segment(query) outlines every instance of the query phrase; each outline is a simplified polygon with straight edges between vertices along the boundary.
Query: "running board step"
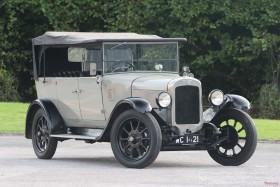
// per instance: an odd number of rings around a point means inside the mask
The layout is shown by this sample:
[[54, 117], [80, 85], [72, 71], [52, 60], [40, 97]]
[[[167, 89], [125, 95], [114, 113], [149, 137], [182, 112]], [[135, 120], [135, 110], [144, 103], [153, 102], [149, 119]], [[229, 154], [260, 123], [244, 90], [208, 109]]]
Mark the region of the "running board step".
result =
[[84, 140], [97, 140], [99, 136], [93, 136], [83, 135], [67, 134], [54, 134], [50, 136], [53, 137], [58, 138], [69, 139]]

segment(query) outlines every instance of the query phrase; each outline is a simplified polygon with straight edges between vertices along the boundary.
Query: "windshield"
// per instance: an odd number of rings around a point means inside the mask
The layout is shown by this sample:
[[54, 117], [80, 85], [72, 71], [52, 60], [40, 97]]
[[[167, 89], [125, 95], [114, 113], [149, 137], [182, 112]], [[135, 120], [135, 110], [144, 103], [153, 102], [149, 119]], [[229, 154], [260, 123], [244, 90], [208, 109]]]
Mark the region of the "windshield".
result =
[[104, 43], [104, 67], [105, 73], [125, 72], [134, 71], [157, 71], [178, 72], [178, 47], [177, 42], [167, 43], [129, 43], [123, 42], [125, 43]]

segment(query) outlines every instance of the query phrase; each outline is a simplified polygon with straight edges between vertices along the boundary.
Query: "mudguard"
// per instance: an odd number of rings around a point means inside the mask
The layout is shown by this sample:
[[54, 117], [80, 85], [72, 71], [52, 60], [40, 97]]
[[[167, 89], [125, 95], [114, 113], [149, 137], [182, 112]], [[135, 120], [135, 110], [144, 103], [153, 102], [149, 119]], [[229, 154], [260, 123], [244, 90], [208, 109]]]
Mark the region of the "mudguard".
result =
[[45, 112], [47, 116], [48, 123], [50, 124], [51, 128], [51, 134], [67, 133], [65, 132], [67, 132], [64, 121], [56, 107], [51, 101], [44, 99], [38, 99], [36, 100], [35, 100], [31, 103], [27, 112], [26, 121], [25, 136], [27, 139], [31, 139], [32, 137], [32, 128], [33, 118], [36, 113], [38, 109], [43, 109]]
[[128, 98], [120, 101], [116, 106], [115, 108], [118, 108], [118, 106], [125, 103], [129, 104], [132, 108], [141, 113], [147, 113], [152, 111], [152, 108], [149, 102], [146, 100], [142, 98], [138, 97], [131, 97], [133, 98]]
[[[159, 123], [159, 125], [167, 125], [165, 121], [163, 121], [161, 117], [153, 110], [149, 102], [146, 100], [142, 98], [138, 97], [133, 97], [135, 98], [128, 98], [121, 101], [116, 105], [115, 109], [119, 106], [125, 103], [129, 104], [129, 105], [137, 111], [141, 113], [151, 113], [156, 119]], [[113, 114], [114, 112], [115, 110], [113, 110]]]
[[224, 100], [223, 103], [219, 106], [213, 106], [209, 108], [203, 112], [203, 116], [204, 122], [211, 122], [214, 117], [216, 116], [223, 110], [230, 107], [232, 104], [235, 108], [245, 111], [243, 112], [247, 112], [250, 108], [250, 102], [245, 98], [241, 96], [232, 94], [227, 94], [224, 96]]
[[245, 98], [241, 96], [232, 94], [227, 94], [226, 96], [228, 99], [227, 103], [228, 102], [232, 102], [232, 104], [233, 104], [235, 108], [242, 110], [246, 112], [250, 109], [251, 105], [250, 107], [250, 102]]
[[116, 118], [123, 112], [132, 108], [141, 113], [148, 113], [152, 111], [152, 108], [149, 102], [146, 100], [142, 98], [138, 97], [130, 97], [132, 98], [127, 98], [122, 100], [118, 102], [111, 113], [108, 124], [103, 134], [101, 139], [98, 141], [103, 142], [109, 142], [110, 140], [110, 132], [113, 124]]

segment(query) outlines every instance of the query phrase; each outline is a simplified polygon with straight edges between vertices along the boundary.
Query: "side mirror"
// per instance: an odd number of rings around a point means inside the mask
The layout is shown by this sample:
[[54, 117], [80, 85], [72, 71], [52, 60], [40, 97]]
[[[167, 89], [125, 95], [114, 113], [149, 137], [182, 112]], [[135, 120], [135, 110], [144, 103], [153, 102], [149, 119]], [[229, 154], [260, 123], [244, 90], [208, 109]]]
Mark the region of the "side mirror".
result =
[[95, 76], [97, 73], [96, 67], [96, 63], [90, 63], [90, 74], [91, 76]]

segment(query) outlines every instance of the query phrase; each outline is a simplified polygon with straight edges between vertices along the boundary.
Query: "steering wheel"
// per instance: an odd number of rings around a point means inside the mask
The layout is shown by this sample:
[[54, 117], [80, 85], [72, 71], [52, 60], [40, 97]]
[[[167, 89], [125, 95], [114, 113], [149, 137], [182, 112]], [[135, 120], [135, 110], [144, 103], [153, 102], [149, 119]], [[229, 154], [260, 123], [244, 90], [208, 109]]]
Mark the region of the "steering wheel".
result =
[[[113, 68], [116, 66], [112, 66], [107, 69], [106, 72], [110, 73], [115, 72], [118, 70], [123, 70], [121, 71], [125, 72], [132, 68], [132, 71], [135, 71], [135, 66], [131, 63], [125, 63], [129, 66], [124, 66]], [[110, 69], [113, 69], [111, 72]]]

